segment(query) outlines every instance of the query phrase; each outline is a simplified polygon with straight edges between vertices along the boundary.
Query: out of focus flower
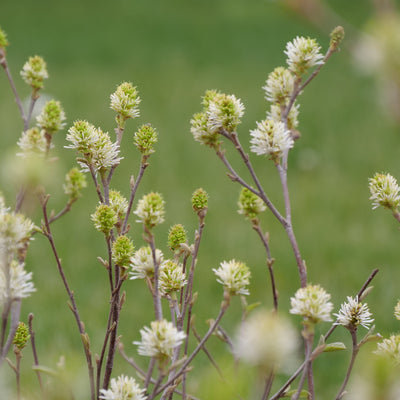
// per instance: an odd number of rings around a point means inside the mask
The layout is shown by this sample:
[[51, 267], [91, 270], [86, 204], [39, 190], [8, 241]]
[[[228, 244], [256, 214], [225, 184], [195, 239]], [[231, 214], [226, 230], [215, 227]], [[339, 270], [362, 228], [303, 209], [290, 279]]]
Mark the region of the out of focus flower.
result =
[[249, 279], [251, 275], [249, 268], [242, 262], [232, 260], [227, 262], [225, 261], [221, 262], [219, 269], [213, 269], [214, 272], [218, 277], [217, 281], [223, 285], [230, 295], [240, 295], [238, 294], [247, 295], [249, 294], [247, 287], [249, 284]]
[[399, 300], [396, 305], [394, 311], [394, 315], [396, 319], [400, 320], [400, 300]]
[[372, 315], [369, 311], [367, 304], [358, 302], [358, 298], [347, 297], [347, 302], [342, 304], [338, 314], [334, 314], [337, 318], [336, 325], [341, 325], [349, 329], [356, 329], [360, 325], [368, 329], [370, 325], [373, 321]]
[[70, 197], [71, 200], [77, 200], [81, 195], [81, 190], [87, 186], [86, 180], [84, 174], [77, 169], [79, 168], [74, 167], [66, 174], [65, 179], [65, 183], [63, 187], [65, 194]]
[[47, 141], [45, 135], [45, 131], [38, 128], [34, 127], [23, 132], [21, 137], [18, 141], [17, 144], [21, 150], [21, 152], [16, 154], [19, 156], [25, 158], [36, 155], [41, 157], [45, 155], [48, 146]]
[[400, 335], [393, 335], [387, 339], [383, 339], [383, 341], [382, 342], [377, 344], [377, 349], [375, 352], [376, 354], [381, 355], [387, 357], [393, 361], [396, 365], [400, 365]]
[[384, 174], [376, 173], [374, 177], [369, 179], [369, 187], [371, 195], [370, 200], [372, 201], [373, 209], [375, 209], [380, 206], [393, 210], [398, 207], [400, 202], [400, 198], [399, 193], [400, 189], [395, 178], [389, 174]]
[[131, 378], [122, 375], [115, 379], [111, 379], [110, 389], [100, 389], [100, 399], [107, 400], [146, 400], [147, 396], [145, 396], [145, 389], [141, 389], [139, 385], [136, 383], [135, 379]]
[[0, 48], [5, 49], [5, 47], [9, 45], [9, 42], [8, 42], [6, 33], [0, 27]]

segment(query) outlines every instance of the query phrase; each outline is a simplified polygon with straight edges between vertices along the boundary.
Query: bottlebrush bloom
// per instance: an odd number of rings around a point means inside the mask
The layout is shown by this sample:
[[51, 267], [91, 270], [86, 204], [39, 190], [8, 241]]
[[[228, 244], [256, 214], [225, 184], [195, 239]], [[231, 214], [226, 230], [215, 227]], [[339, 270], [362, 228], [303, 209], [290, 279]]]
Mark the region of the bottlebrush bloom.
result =
[[399, 193], [400, 189], [395, 178], [389, 174], [384, 174], [376, 173], [374, 177], [369, 179], [369, 187], [371, 195], [370, 200], [372, 201], [373, 209], [375, 209], [380, 206], [393, 210], [399, 206], [400, 202], [400, 198]]
[[[130, 260], [132, 270], [130, 279], [145, 279], [146, 277], [151, 278], [154, 276], [154, 265], [152, 253], [151, 248], [148, 246], [142, 247], [134, 253]], [[161, 266], [163, 261], [163, 255], [162, 250], [156, 249], [156, 261], [159, 266]]]
[[136, 383], [135, 379], [131, 378], [121, 375], [117, 379], [111, 378], [110, 389], [100, 389], [100, 399], [107, 400], [146, 400], [147, 396], [144, 395], [146, 389], [141, 389], [139, 385]]
[[249, 279], [251, 275], [249, 268], [244, 263], [233, 260], [228, 262], [224, 261], [220, 263], [220, 267], [217, 269], [213, 269], [214, 272], [218, 277], [217, 281], [223, 285], [230, 295], [240, 295], [238, 294], [248, 295], [249, 293], [247, 287], [249, 284]]
[[136, 210], [133, 212], [140, 218], [136, 221], [143, 223], [149, 229], [150, 229], [163, 222], [164, 222], [164, 213], [165, 215], [164, 205], [165, 203], [160, 194], [153, 192], [143, 196], [139, 201]]
[[358, 302], [358, 298], [347, 297], [347, 303], [343, 303], [338, 313], [334, 314], [337, 318], [336, 325], [341, 325], [349, 329], [353, 329], [358, 327], [360, 325], [368, 329], [370, 325], [374, 320], [370, 317], [373, 315], [369, 312], [368, 305], [364, 303], [364, 304]]

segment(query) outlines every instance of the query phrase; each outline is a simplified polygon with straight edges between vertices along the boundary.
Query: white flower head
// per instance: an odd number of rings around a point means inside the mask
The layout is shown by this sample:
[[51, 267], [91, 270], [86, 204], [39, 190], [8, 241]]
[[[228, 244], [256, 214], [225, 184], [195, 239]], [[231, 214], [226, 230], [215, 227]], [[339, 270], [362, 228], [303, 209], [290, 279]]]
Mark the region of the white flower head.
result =
[[371, 323], [374, 321], [366, 303], [362, 304], [363, 303], [358, 302], [358, 298], [347, 297], [347, 302], [343, 303], [340, 308], [339, 312], [334, 314], [337, 318], [336, 325], [341, 325], [349, 329], [353, 329], [358, 327], [359, 324], [367, 329], [369, 329]]
[[[131, 279], [144, 279], [147, 277], [152, 278], [154, 274], [154, 264], [153, 260], [152, 253], [150, 246], [145, 246], [136, 251], [130, 261], [131, 261], [132, 272], [130, 272], [131, 276], [130, 280]], [[156, 249], [156, 259], [157, 263], [161, 266], [163, 262], [163, 254], [161, 250]]]
[[134, 118], [139, 116], [139, 105], [141, 100], [138, 94], [137, 88], [127, 81], [118, 86], [116, 91], [110, 96], [111, 103], [109, 107], [119, 114], [125, 119], [130, 118]]
[[250, 131], [252, 138], [250, 142], [253, 145], [249, 148], [258, 155], [267, 155], [276, 162], [279, 160], [283, 153], [293, 147], [294, 143], [289, 131], [285, 129], [283, 122], [268, 119], [257, 123], [257, 129]]
[[321, 321], [332, 321], [330, 314], [333, 308], [333, 304], [329, 301], [331, 297], [325, 290], [318, 285], [308, 285], [307, 287], [298, 289], [294, 297], [291, 298], [291, 307], [290, 313], [300, 315], [306, 318], [313, 323], [317, 323]]
[[195, 140], [200, 143], [206, 145], [210, 147], [216, 147], [219, 142], [218, 137], [218, 132], [211, 131], [208, 126], [208, 115], [204, 112], [200, 113], [194, 115], [190, 122], [191, 126], [190, 130]]
[[133, 342], [133, 344], [138, 345], [138, 352], [140, 355], [160, 358], [171, 357], [174, 349], [182, 343], [186, 336], [184, 332], [179, 330], [170, 322], [164, 319], [159, 321], [152, 321], [150, 327], [145, 327], [140, 330], [142, 340], [139, 342]]
[[45, 131], [41, 130], [36, 127], [29, 129], [22, 133], [22, 135], [18, 141], [17, 144], [22, 151], [23, 152], [17, 153], [17, 155], [24, 158], [29, 157], [35, 155], [40, 156], [44, 156], [46, 152], [47, 148], [47, 141], [45, 137]]
[[263, 310], [254, 312], [242, 325], [238, 333], [237, 341], [236, 354], [242, 359], [248, 363], [262, 368], [265, 370], [270, 371], [280, 367], [290, 367], [293, 360], [293, 356], [298, 347], [298, 338], [296, 332], [289, 322], [273, 313]]
[[111, 190], [109, 194], [109, 198], [110, 206], [114, 211], [117, 215], [118, 219], [122, 219], [125, 216], [128, 209], [128, 202], [127, 200], [119, 191]]
[[141, 389], [139, 385], [136, 383], [135, 379], [131, 378], [122, 375], [115, 379], [111, 379], [110, 389], [100, 389], [100, 399], [107, 400], [146, 400], [147, 396], [144, 395], [146, 389]]
[[388, 174], [384, 174], [376, 173], [374, 177], [369, 179], [369, 187], [371, 195], [370, 200], [372, 201], [373, 209], [375, 209], [380, 206], [390, 209], [394, 209], [399, 206], [400, 202], [400, 198], [399, 194], [400, 188], [396, 180], [392, 175]]
[[314, 66], [319, 65], [324, 63], [323, 59], [324, 57], [320, 52], [321, 47], [318, 44], [315, 39], [306, 38], [302, 37], [296, 37], [292, 42], [288, 42], [286, 48], [284, 52], [287, 56], [287, 63], [289, 67], [289, 70], [296, 74], [298, 76], [307, 73], [308, 70]]
[[[294, 104], [291, 108], [287, 117], [287, 121], [288, 129], [296, 129], [298, 126], [299, 105]], [[282, 116], [282, 111], [281, 107], [277, 104], [272, 104], [269, 111], [267, 111], [267, 119], [276, 121], [281, 122], [283, 121]]]
[[165, 203], [162, 197], [159, 193], [152, 192], [143, 196], [139, 201], [136, 210], [133, 212], [140, 218], [136, 221], [143, 223], [146, 227], [150, 229], [159, 224], [164, 223], [164, 213], [165, 215], [164, 206]]
[[393, 335], [388, 339], [383, 339], [383, 341], [382, 342], [377, 344], [377, 349], [375, 352], [376, 354], [384, 356], [392, 360], [396, 365], [400, 365], [400, 335]]
[[24, 81], [29, 85], [36, 91], [42, 88], [44, 79], [48, 79], [48, 75], [46, 63], [41, 56], [35, 56], [34, 57], [30, 57], [28, 61], [24, 65], [20, 73]]
[[159, 290], [162, 295], [166, 295], [172, 292], [178, 291], [187, 284], [185, 273], [183, 271], [183, 266], [170, 260], [168, 260], [163, 262], [160, 269], [159, 282]]
[[288, 101], [293, 92], [295, 79], [294, 75], [287, 69], [283, 67], [276, 67], [269, 75], [265, 85], [263, 88], [265, 92], [265, 99], [273, 103], [277, 103], [285, 105]]
[[218, 278], [217, 282], [221, 283], [230, 295], [240, 295], [238, 294], [247, 295], [249, 294], [247, 287], [249, 284], [249, 279], [251, 275], [249, 268], [242, 262], [237, 261], [233, 259], [233, 260], [227, 262], [225, 261], [221, 262], [219, 269], [213, 269], [213, 271]]
[[119, 145], [115, 142], [113, 143], [108, 133], [103, 131], [99, 128], [97, 128], [97, 136], [95, 144], [93, 148], [92, 157], [92, 164], [95, 170], [107, 169], [115, 165], [119, 164], [122, 158], [118, 156], [120, 151]]
[[66, 118], [65, 113], [61, 106], [60, 102], [55, 100], [51, 100], [46, 103], [41, 112], [36, 118], [38, 126], [49, 134], [53, 134], [61, 129], [65, 126], [64, 122]]

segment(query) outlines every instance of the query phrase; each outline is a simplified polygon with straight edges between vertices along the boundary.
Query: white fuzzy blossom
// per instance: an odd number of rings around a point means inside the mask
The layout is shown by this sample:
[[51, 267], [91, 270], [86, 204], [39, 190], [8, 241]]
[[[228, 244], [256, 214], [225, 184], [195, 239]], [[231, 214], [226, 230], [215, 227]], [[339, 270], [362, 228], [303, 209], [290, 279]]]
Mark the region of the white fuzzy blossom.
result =
[[[299, 123], [298, 121], [299, 109], [299, 105], [294, 104], [291, 108], [287, 118], [288, 129], [293, 129], [297, 128]], [[277, 104], [272, 104], [269, 111], [267, 113], [267, 119], [276, 121], [281, 122], [283, 121], [282, 116], [282, 111], [281, 107]]]
[[220, 263], [220, 267], [217, 269], [213, 269], [213, 271], [218, 278], [217, 282], [221, 283], [230, 295], [240, 295], [238, 294], [248, 295], [249, 293], [247, 287], [249, 284], [249, 279], [251, 275], [249, 268], [242, 262], [237, 261], [233, 259], [234, 260], [228, 261], [224, 261]]
[[294, 143], [289, 131], [285, 129], [285, 125], [281, 121], [269, 120], [265, 120], [257, 123], [257, 129], [250, 131], [252, 138], [250, 142], [251, 144], [250, 150], [259, 155], [266, 155], [276, 161], [281, 157], [283, 153], [293, 147]]
[[291, 306], [290, 313], [300, 315], [306, 318], [313, 323], [317, 323], [321, 321], [332, 321], [330, 314], [333, 308], [333, 304], [329, 301], [331, 297], [325, 290], [318, 285], [308, 285], [307, 287], [298, 289], [294, 297], [291, 298]]
[[400, 198], [399, 194], [400, 188], [398, 184], [396, 179], [390, 174], [386, 174], [376, 173], [374, 177], [369, 179], [369, 187], [371, 195], [370, 200], [372, 201], [373, 209], [375, 209], [380, 206], [390, 209], [395, 209], [400, 203]]
[[399, 300], [396, 305], [394, 311], [394, 315], [396, 319], [400, 320], [400, 300]]
[[[154, 265], [152, 253], [150, 246], [145, 246], [147, 247], [142, 247], [135, 252], [130, 261], [131, 263], [132, 272], [130, 272], [131, 278], [129, 279], [144, 279], [147, 277], [151, 278], [154, 274]], [[156, 249], [156, 260], [158, 264], [161, 268], [163, 261], [163, 254], [161, 250]]]
[[302, 37], [296, 37], [292, 42], [288, 42], [284, 53], [287, 55], [287, 63], [289, 67], [289, 70], [299, 76], [305, 73], [314, 66], [319, 65], [324, 63], [323, 58], [325, 57], [320, 52], [321, 47], [317, 43], [315, 39], [306, 38]]
[[147, 396], [144, 395], [146, 389], [141, 389], [140, 386], [136, 383], [135, 379], [131, 378], [121, 375], [117, 379], [111, 378], [110, 389], [101, 389], [99, 398], [105, 400], [146, 400]]
[[278, 67], [270, 73], [263, 88], [265, 92], [265, 96], [266, 100], [275, 103], [286, 104], [288, 101], [294, 90], [294, 86], [295, 78], [293, 74], [287, 69], [282, 67]]
[[13, 260], [10, 265], [2, 265], [0, 268], [0, 306], [3, 307], [7, 301], [25, 298], [30, 296], [36, 290], [32, 281], [32, 272], [25, 272], [24, 263], [20, 263], [15, 260]]
[[377, 349], [375, 352], [376, 354], [381, 355], [387, 357], [393, 361], [396, 365], [400, 365], [400, 335], [393, 335], [387, 339], [383, 339], [383, 341], [377, 344]]
[[185, 273], [183, 271], [183, 266], [170, 260], [168, 260], [162, 263], [160, 268], [159, 283], [159, 290], [162, 295], [166, 295], [172, 292], [178, 291], [187, 284]]
[[165, 215], [164, 206], [164, 201], [159, 193], [153, 192], [143, 196], [139, 201], [136, 209], [133, 213], [137, 215], [140, 218], [136, 221], [142, 223], [148, 227], [146, 228], [151, 228], [155, 226], [164, 222], [164, 213]]
[[291, 362], [298, 347], [298, 340], [297, 333], [292, 326], [287, 320], [281, 318], [276, 314], [264, 310], [257, 311], [248, 318], [242, 325], [238, 333], [236, 344], [236, 355], [248, 363], [262, 368], [268, 371], [291, 366]]
[[124, 118], [134, 118], [139, 116], [139, 105], [141, 100], [138, 94], [137, 88], [130, 83], [125, 82], [118, 86], [117, 90], [112, 94], [111, 93], [110, 98], [111, 102], [109, 107], [119, 114]]
[[360, 325], [368, 329], [373, 321], [372, 315], [369, 311], [367, 304], [358, 302], [358, 298], [347, 297], [347, 302], [343, 303], [340, 308], [339, 312], [334, 314], [337, 318], [336, 325], [341, 325], [349, 329], [353, 329], [358, 327]]
[[186, 336], [184, 332], [179, 330], [170, 322], [164, 319], [165, 320], [153, 321], [150, 327], [145, 327], [140, 330], [141, 336], [141, 342], [136, 341], [132, 343], [138, 346], [138, 352], [140, 355], [160, 358], [171, 357], [174, 349], [182, 343]]
[[211, 147], [215, 147], [218, 142], [218, 132], [210, 131], [208, 127], [208, 115], [204, 112], [200, 113], [194, 115], [190, 122], [191, 126], [190, 130], [195, 140], [200, 143]]
[[110, 206], [114, 211], [119, 219], [121, 219], [125, 216], [128, 209], [128, 202], [126, 198], [118, 191], [112, 190], [109, 194], [109, 202]]
[[45, 134], [44, 130], [41, 130], [36, 127], [29, 129], [22, 133], [22, 135], [18, 141], [17, 144], [22, 151], [16, 154], [19, 156], [25, 158], [35, 155], [40, 156], [44, 156], [48, 147], [46, 137], [45, 139]]

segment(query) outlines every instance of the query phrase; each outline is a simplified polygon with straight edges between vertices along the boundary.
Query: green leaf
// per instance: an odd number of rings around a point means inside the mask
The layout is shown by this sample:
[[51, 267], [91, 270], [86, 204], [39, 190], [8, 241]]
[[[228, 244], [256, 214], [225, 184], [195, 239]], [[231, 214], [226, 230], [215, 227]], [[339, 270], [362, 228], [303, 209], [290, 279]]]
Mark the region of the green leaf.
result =
[[346, 348], [346, 346], [341, 342], [333, 342], [335, 343], [326, 344], [324, 350], [324, 352], [331, 352], [345, 350]]

